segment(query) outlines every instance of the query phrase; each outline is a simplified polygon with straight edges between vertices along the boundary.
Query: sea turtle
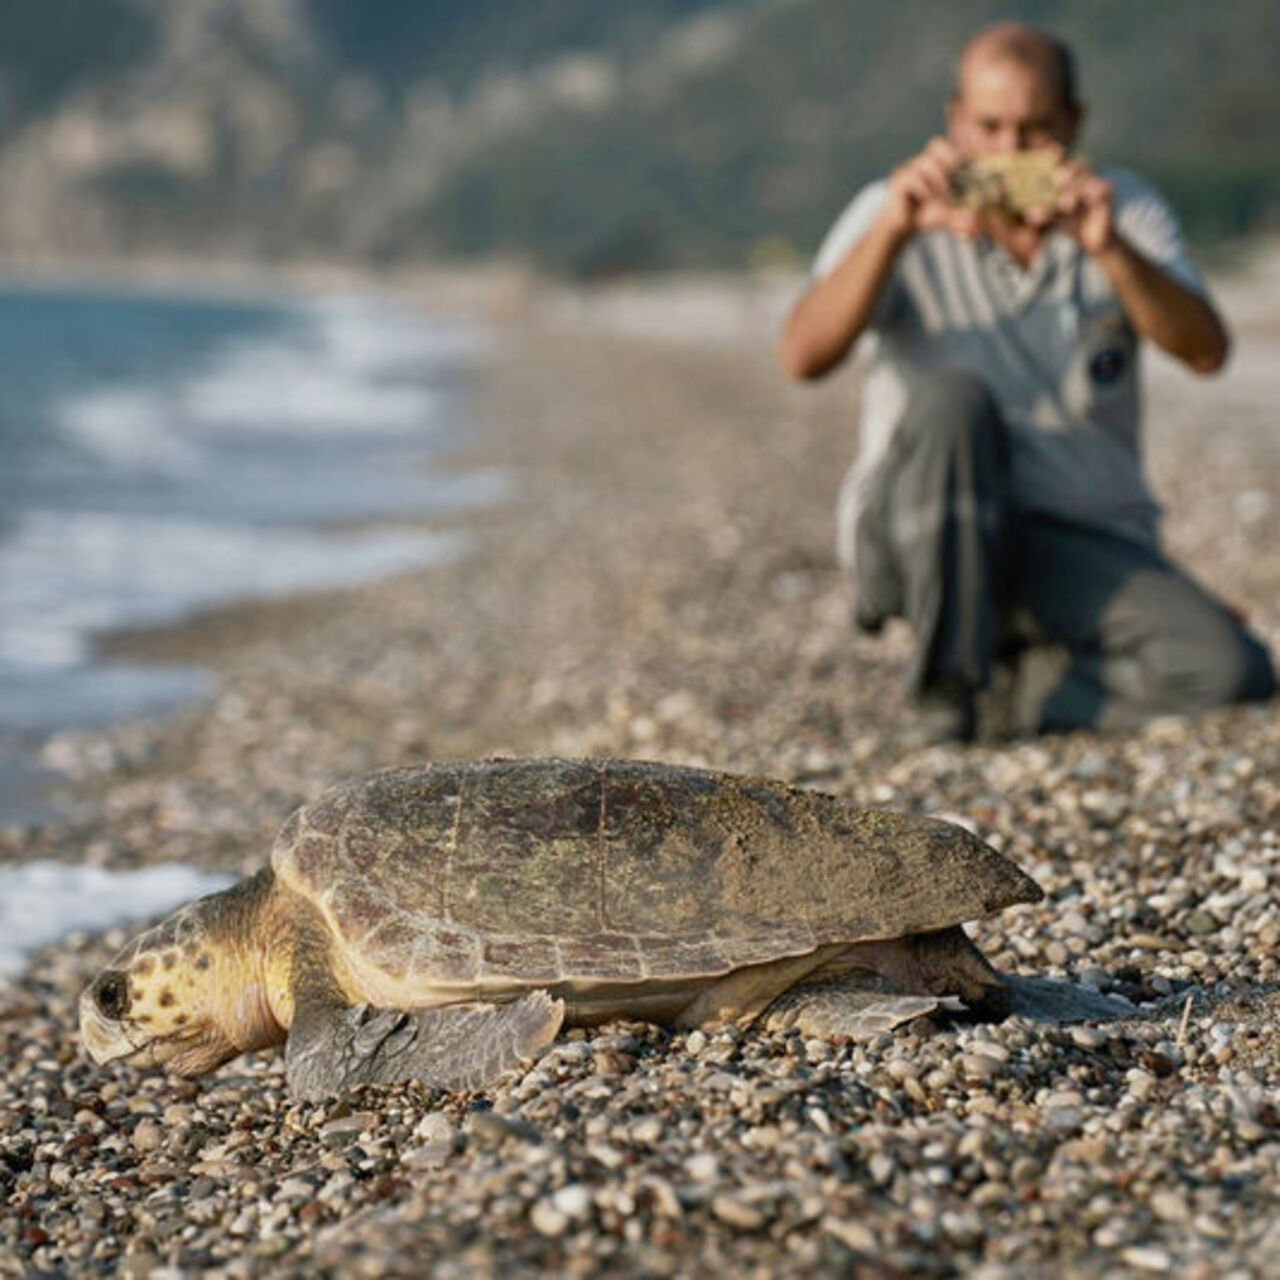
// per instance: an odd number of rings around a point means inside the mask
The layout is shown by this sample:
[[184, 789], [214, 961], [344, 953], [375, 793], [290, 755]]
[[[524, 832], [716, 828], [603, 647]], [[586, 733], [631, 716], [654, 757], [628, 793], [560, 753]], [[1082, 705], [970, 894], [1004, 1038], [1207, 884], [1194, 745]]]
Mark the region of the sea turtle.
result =
[[534, 1055], [562, 1028], [625, 1015], [681, 1028], [759, 1023], [825, 1038], [862, 1038], [955, 1002], [999, 1016], [1013, 1010], [1066, 1018], [1113, 1015], [1109, 1002], [1067, 986], [1000, 976], [968, 939], [960, 924], [1042, 896], [1037, 885], [1004, 857], [957, 824], [852, 807], [835, 797], [762, 779], [633, 761], [498, 760], [395, 768], [338, 785], [287, 819], [266, 868], [238, 885], [189, 905], [133, 941], [95, 978], [80, 1000], [82, 1037], [97, 1062], [127, 1057], [186, 1075], [202, 1074], [241, 1052], [284, 1043], [289, 1086], [297, 1096], [316, 1097], [362, 1083], [414, 1079], [444, 1087], [480, 1087]]

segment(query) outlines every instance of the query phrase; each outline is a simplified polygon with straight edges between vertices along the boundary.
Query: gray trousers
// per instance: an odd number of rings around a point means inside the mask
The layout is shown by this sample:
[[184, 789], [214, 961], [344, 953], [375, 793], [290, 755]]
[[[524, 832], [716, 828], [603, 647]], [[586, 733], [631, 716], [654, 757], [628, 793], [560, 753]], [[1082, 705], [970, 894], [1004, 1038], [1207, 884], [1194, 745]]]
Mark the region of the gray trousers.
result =
[[1278, 687], [1267, 650], [1221, 604], [1150, 546], [1103, 530], [1081, 526], [1016, 506], [1009, 492], [1010, 436], [994, 401], [981, 380], [965, 371], [945, 370], [924, 381], [912, 397], [861, 511], [856, 528], [857, 619], [871, 630], [889, 616], [906, 617], [917, 641], [911, 684], [917, 697], [987, 689], [998, 672], [1008, 696], [1004, 727], [1022, 732], [1132, 728], [1155, 716], [1271, 697]]

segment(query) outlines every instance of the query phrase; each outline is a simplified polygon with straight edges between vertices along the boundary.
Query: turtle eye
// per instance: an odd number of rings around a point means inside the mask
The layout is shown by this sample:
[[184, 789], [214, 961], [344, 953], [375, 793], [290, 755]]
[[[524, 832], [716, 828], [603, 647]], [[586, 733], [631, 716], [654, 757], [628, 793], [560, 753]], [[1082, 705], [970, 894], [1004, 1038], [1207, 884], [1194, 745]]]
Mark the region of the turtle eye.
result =
[[127, 1012], [130, 1004], [127, 979], [124, 974], [118, 971], [112, 971], [103, 975], [93, 987], [93, 999], [100, 1012], [105, 1016], [112, 1019], [119, 1019]]

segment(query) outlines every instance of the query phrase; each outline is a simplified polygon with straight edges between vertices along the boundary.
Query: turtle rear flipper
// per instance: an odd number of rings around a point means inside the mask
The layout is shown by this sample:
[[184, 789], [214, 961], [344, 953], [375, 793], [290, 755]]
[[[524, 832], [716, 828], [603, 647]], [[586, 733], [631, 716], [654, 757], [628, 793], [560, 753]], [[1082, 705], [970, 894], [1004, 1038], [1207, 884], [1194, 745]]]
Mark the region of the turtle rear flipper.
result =
[[316, 1001], [298, 1011], [286, 1046], [286, 1068], [290, 1091], [300, 1098], [317, 1098], [365, 1084], [415, 1080], [430, 1087], [461, 1089], [482, 1087], [523, 1064], [554, 1039], [564, 1018], [563, 1002], [540, 990], [506, 1004], [463, 1004], [411, 1011], [354, 1006], [328, 1001]]
[[994, 1011], [1010, 1016], [1021, 1016], [1037, 1021], [1071, 1023], [1090, 1021], [1105, 1022], [1135, 1016], [1136, 1010], [1130, 1002], [1120, 997], [1107, 995], [1067, 981], [1002, 974], [1000, 986], [993, 992], [990, 1004]]
[[762, 1026], [769, 1032], [796, 1031], [805, 1037], [834, 1041], [867, 1041], [882, 1033], [920, 1018], [959, 1005], [958, 1001], [944, 997], [901, 993], [881, 989], [878, 984], [861, 981], [859, 976], [844, 981], [802, 985], [783, 994], [770, 1005], [761, 1018]]

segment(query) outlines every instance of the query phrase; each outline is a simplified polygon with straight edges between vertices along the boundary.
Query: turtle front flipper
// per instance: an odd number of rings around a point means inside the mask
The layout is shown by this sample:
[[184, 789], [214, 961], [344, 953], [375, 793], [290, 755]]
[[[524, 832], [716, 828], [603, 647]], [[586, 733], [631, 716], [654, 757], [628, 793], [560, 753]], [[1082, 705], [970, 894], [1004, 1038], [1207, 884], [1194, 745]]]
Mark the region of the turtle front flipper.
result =
[[554, 1039], [564, 1018], [564, 1003], [539, 989], [520, 999], [499, 1005], [472, 1003], [409, 1011], [345, 1005], [336, 1001], [316, 1000], [298, 1009], [286, 1046], [286, 1069], [290, 1091], [299, 1098], [319, 1098], [364, 1084], [415, 1081], [434, 1088], [462, 1089], [483, 1087], [526, 1062]]

